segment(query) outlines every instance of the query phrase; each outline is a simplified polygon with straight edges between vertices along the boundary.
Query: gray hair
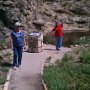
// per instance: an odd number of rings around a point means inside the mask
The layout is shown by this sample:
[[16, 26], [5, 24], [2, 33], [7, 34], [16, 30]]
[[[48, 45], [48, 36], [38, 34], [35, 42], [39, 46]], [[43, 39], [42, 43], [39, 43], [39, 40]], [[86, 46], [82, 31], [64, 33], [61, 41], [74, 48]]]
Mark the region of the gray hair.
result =
[[57, 25], [63, 24], [63, 20], [59, 19], [57, 19], [56, 22]]

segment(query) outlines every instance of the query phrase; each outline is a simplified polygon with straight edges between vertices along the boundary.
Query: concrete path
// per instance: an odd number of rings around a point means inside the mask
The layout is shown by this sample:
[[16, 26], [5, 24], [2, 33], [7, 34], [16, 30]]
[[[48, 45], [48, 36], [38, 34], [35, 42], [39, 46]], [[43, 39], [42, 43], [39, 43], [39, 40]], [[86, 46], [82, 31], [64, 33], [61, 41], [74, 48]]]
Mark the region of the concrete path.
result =
[[[24, 52], [23, 55], [22, 65], [21, 68], [17, 68], [17, 70], [13, 70], [12, 73], [10, 82], [9, 89], [7, 90], [43, 90], [42, 84], [41, 81], [42, 80], [41, 73], [42, 63], [44, 63], [47, 58], [47, 57], [52, 56], [55, 58], [52, 60], [56, 59], [57, 55], [58, 56], [62, 57], [63, 54], [60, 55], [60, 53], [64, 53], [61, 51], [56, 51], [54, 46], [50, 45], [44, 45], [44, 51], [41, 53], [30, 53]], [[65, 48], [66, 52], [70, 50], [71, 49], [67, 49], [67, 51]]]

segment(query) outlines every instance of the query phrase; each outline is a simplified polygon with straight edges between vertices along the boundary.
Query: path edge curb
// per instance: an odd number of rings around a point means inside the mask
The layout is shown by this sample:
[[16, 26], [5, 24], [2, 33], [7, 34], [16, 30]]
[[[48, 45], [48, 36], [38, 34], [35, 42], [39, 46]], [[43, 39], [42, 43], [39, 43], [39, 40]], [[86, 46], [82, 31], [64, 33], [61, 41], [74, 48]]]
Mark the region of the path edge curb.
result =
[[8, 85], [9, 87], [10, 80], [12, 69], [10, 68], [6, 78], [6, 81], [4, 85], [2, 90], [8, 90]]
[[43, 59], [42, 61], [41, 72], [42, 81], [42, 85], [44, 90], [48, 90], [47, 86], [44, 81], [43, 76], [44, 64]]

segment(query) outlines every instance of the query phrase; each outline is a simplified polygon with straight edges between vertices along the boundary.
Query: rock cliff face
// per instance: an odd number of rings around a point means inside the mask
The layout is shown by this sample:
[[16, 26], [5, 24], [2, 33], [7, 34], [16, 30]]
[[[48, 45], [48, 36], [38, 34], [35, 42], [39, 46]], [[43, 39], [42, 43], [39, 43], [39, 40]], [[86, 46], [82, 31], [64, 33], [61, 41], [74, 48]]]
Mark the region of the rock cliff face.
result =
[[41, 30], [45, 32], [50, 29], [54, 26], [54, 23], [56, 19], [60, 19], [64, 21], [64, 30], [87, 30], [89, 25], [90, 9], [90, 0], [0, 0], [0, 36], [6, 35], [6, 33], [10, 31], [13, 27], [15, 22], [18, 21], [19, 21], [25, 26], [26, 30], [30, 31]]

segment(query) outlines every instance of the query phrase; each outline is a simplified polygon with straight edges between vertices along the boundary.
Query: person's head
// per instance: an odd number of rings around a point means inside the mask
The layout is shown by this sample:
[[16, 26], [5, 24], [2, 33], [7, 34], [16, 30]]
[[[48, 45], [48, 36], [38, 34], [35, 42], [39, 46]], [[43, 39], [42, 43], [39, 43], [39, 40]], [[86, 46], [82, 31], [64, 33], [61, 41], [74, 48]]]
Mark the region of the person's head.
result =
[[62, 21], [63, 20], [56, 20], [55, 26], [57, 26], [63, 24]]
[[19, 32], [19, 31], [21, 27], [21, 23], [20, 22], [16, 22], [15, 25], [15, 31], [18, 32]]

